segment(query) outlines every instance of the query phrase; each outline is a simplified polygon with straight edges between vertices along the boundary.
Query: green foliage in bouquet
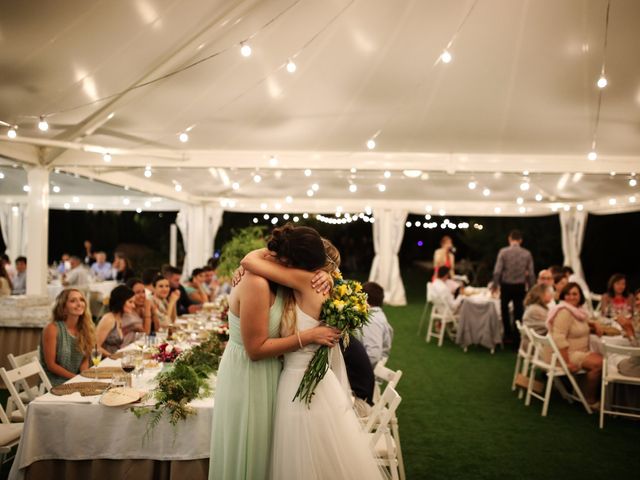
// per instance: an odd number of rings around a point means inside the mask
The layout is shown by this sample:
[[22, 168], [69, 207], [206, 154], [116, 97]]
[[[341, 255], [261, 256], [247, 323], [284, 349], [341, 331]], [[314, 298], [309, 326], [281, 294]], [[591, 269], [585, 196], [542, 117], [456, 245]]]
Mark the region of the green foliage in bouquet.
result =
[[223, 246], [221, 251], [220, 262], [217, 268], [217, 273], [219, 277], [226, 278], [231, 278], [234, 271], [240, 264], [241, 259], [251, 251], [265, 247], [265, 231], [264, 227], [252, 226], [238, 230], [234, 230], [232, 239]]
[[[340, 330], [344, 345], [347, 346], [349, 341], [349, 335], [360, 329], [370, 321], [369, 307], [367, 301], [367, 296], [359, 282], [351, 280], [343, 280], [341, 274], [334, 274], [335, 282], [330, 296], [324, 303], [321, 310], [321, 318], [327, 325]], [[316, 387], [326, 374], [329, 368], [329, 347], [321, 345], [312, 357], [293, 400], [298, 398], [309, 406], [311, 402]]]
[[147, 439], [166, 413], [171, 424], [176, 427], [180, 420], [185, 420], [196, 412], [189, 404], [193, 399], [207, 397], [211, 392], [208, 381], [210, 375], [217, 371], [223, 351], [223, 347], [215, 333], [211, 333], [207, 340], [180, 355], [169, 370], [159, 373], [155, 379], [158, 385], [150, 394], [157, 401], [153, 406], [132, 407], [131, 411], [139, 418], [149, 415], [145, 439]]

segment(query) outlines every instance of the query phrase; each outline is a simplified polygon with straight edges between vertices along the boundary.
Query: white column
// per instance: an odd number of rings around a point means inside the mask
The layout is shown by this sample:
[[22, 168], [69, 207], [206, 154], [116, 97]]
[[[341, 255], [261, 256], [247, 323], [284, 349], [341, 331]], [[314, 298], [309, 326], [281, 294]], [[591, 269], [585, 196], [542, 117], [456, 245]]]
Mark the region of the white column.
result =
[[574, 271], [576, 276], [581, 279], [584, 279], [584, 275], [580, 257], [588, 215], [586, 211], [569, 210], [571, 211], [561, 211], [559, 216], [561, 227], [562, 246], [564, 257], [564, 265], [570, 266]]
[[213, 246], [217, 232], [222, 222], [223, 211], [220, 207], [208, 206], [187, 206], [180, 210], [176, 219], [176, 223], [180, 229], [183, 238], [183, 242], [185, 249], [185, 257], [183, 267], [183, 277], [187, 277], [194, 268], [200, 267], [204, 266], [213, 253]]
[[382, 286], [385, 292], [384, 299], [385, 303], [397, 306], [406, 305], [406, 296], [405, 291], [400, 273], [398, 253], [401, 245], [407, 216], [407, 212], [402, 210], [376, 209], [374, 213], [375, 222], [373, 226], [373, 231], [375, 255], [372, 265], [369, 280]]
[[34, 167], [27, 171], [29, 190], [28, 196], [28, 215], [27, 236], [28, 240], [27, 249], [27, 295], [47, 295], [48, 242], [49, 193], [49, 170], [45, 167]]
[[169, 258], [169, 264], [175, 266], [177, 262], [177, 225], [174, 223], [170, 225], [170, 237]]

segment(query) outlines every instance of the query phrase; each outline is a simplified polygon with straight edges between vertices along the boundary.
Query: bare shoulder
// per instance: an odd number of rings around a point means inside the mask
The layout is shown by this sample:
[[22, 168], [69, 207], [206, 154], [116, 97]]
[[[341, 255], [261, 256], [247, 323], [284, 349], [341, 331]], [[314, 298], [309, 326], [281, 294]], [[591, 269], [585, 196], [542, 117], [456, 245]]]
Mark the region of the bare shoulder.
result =
[[98, 327], [102, 326], [100, 325], [105, 325], [112, 326], [113, 323], [115, 319], [112, 313], [106, 313], [100, 320], [98, 323]]
[[248, 271], [246, 271], [239, 285], [244, 289], [257, 289], [264, 288], [268, 289], [269, 285], [268, 280], [263, 277], [254, 274]]

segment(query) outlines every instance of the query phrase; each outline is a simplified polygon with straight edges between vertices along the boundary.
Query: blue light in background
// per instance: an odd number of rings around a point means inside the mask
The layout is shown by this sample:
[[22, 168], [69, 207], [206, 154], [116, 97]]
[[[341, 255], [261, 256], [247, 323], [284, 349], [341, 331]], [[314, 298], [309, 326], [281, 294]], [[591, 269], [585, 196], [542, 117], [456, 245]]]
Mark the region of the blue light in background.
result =
[[418, 246], [421, 247], [423, 246], [423, 241], [421, 240], [420, 239], [417, 243]]

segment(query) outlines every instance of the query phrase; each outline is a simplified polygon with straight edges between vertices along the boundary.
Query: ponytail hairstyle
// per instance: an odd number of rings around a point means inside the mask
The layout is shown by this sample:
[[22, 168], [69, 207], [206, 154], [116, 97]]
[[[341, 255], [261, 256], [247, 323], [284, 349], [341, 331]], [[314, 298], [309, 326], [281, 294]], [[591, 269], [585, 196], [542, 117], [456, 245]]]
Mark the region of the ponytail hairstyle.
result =
[[78, 330], [77, 344], [78, 348], [84, 355], [88, 357], [96, 343], [95, 328], [89, 309], [88, 303], [82, 292], [73, 288], [67, 288], [60, 293], [56, 299], [52, 313], [52, 322], [64, 322], [67, 315], [66, 308], [66, 304], [72, 292], [77, 292], [81, 294], [85, 307], [84, 313], [79, 317], [77, 326]]
[[[283, 312], [280, 330], [282, 336], [287, 336], [297, 332], [297, 320], [295, 306], [296, 302], [293, 292], [290, 288], [283, 289]], [[325, 259], [324, 264], [320, 269], [325, 271], [331, 274], [336, 271], [339, 271], [341, 260], [340, 254], [337, 248], [327, 239], [321, 237], [325, 252]]]

